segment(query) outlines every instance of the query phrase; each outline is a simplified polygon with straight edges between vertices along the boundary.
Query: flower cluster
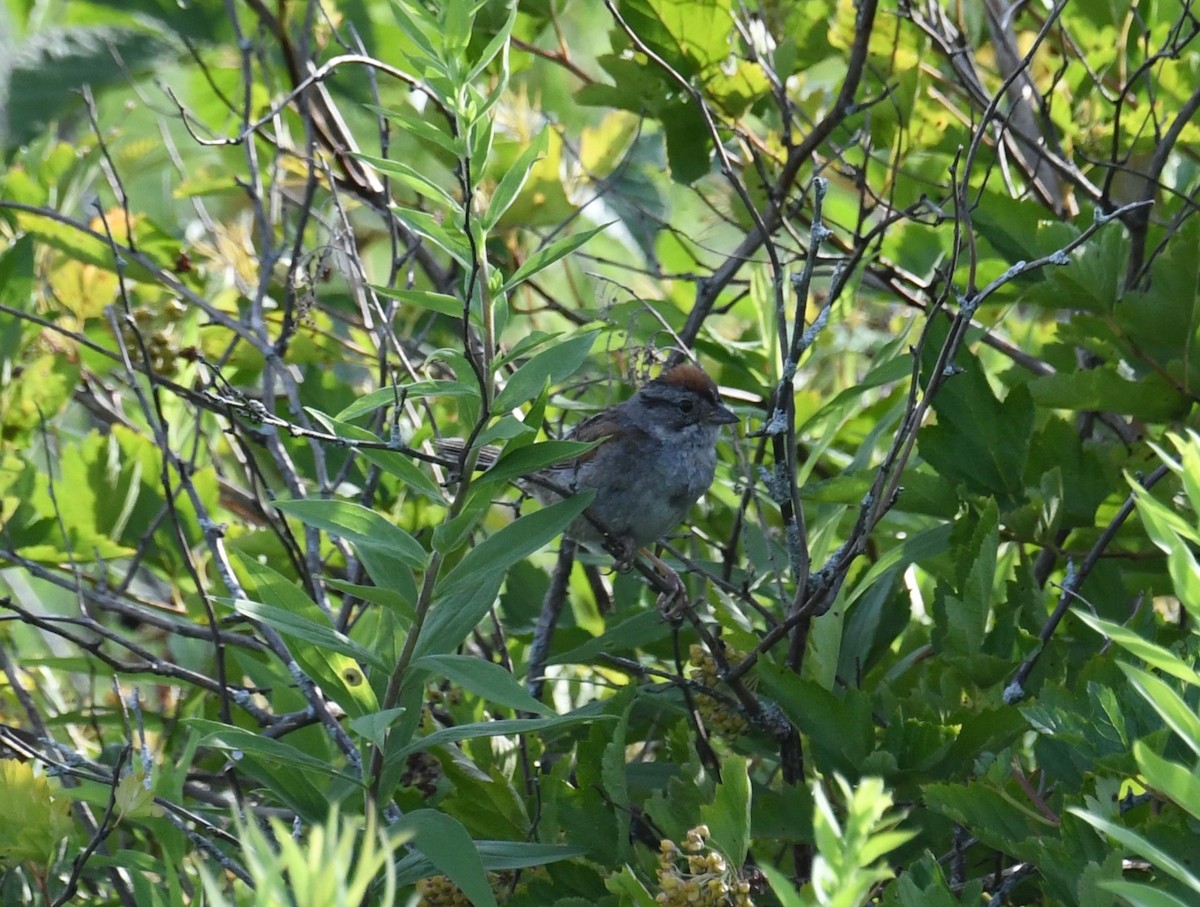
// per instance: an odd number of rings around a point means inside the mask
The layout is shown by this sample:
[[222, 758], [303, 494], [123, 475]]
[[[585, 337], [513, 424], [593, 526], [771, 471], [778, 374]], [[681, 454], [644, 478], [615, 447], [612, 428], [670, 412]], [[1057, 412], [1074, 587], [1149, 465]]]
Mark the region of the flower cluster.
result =
[[[417, 901], [417, 907], [472, 907], [472, 903], [461, 890], [446, 875], [437, 875], [418, 881], [416, 888], [421, 900]], [[498, 903], [505, 903], [509, 890], [515, 882], [515, 874], [509, 871], [487, 874], [489, 883]]]
[[737, 872], [729, 867], [723, 856], [708, 846], [709, 828], [703, 824], [688, 831], [682, 849], [672, 840], [662, 840], [656, 876], [660, 890], [655, 899], [657, 903], [669, 907], [753, 907], [749, 883], [739, 878]]
[[[705, 725], [713, 731], [731, 737], [735, 737], [746, 731], [747, 723], [744, 717], [720, 700], [708, 695], [702, 694], [696, 697], [696, 708]], [[715, 660], [705, 647], [699, 644], [692, 644], [689, 650], [690, 678], [708, 689], [719, 690], [729, 690], [720, 677], [720, 672]], [[738, 664], [746, 654], [726, 647], [725, 652], [726, 661], [732, 666]]]
[[436, 875], [419, 881], [416, 886], [420, 899], [417, 907], [471, 907], [470, 902], [460, 889], [445, 875]]

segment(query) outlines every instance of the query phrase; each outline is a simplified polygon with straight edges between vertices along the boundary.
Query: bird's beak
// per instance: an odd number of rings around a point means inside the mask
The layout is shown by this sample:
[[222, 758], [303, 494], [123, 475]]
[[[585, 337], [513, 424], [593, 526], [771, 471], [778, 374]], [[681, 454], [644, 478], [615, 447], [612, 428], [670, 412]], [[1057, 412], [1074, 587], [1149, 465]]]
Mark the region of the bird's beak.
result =
[[716, 424], [733, 424], [740, 421], [734, 412], [724, 406], [718, 406], [713, 412], [710, 417], [710, 422]]

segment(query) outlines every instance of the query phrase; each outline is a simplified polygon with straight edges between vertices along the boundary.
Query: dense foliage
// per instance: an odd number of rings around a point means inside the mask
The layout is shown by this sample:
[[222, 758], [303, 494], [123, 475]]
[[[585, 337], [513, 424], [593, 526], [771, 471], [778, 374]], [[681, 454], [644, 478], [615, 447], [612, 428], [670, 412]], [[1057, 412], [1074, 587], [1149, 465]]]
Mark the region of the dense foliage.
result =
[[[2, 903], [633, 905], [1189, 904], [1200, 898], [1200, 671], [1200, 435], [1193, 434], [1200, 373], [1200, 18], [1183, 0], [1039, 2], [628, 0], [329, 0], [323, 3], [6, 0], [0, 14], [0, 893]], [[512, 480], [576, 452], [568, 428], [685, 355], [705, 366], [743, 421], [721, 441], [717, 482], [659, 554], [684, 575], [690, 601], [667, 616], [654, 606], [665, 580], [646, 560], [618, 575], [610, 553], [553, 544], [587, 499], [537, 507]], [[468, 442], [462, 463], [437, 453], [445, 436]], [[495, 468], [472, 470], [483, 444], [502, 448]]]

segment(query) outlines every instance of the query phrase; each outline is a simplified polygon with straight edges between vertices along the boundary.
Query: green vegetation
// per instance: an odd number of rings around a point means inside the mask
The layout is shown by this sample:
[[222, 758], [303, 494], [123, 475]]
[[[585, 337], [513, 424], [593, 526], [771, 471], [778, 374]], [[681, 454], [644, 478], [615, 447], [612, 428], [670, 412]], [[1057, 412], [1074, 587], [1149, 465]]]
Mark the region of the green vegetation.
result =
[[[0, 23], [0, 903], [152, 905], [838, 905], [1188, 905], [1200, 901], [1200, 565], [1200, 208], [1200, 21], [1182, 0], [880, 4], [877, 0], [519, 0], [329, 0], [323, 3], [4, 0]], [[538, 507], [513, 480], [580, 452], [565, 432], [683, 355], [695, 355], [743, 421], [721, 441], [716, 483], [659, 555], [683, 575], [690, 601], [666, 615], [654, 605], [666, 582], [647, 560], [616, 574], [611, 553], [555, 547], [588, 499]], [[438, 454], [440, 438], [466, 441], [461, 463]], [[500, 448], [492, 470], [473, 470], [484, 444]]]

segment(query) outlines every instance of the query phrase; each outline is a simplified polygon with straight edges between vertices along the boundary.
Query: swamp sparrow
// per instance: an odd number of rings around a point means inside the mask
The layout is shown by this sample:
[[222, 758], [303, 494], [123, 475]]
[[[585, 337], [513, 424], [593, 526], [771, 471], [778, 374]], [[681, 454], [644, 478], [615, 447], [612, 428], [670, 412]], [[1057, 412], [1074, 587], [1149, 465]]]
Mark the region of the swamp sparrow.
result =
[[[596, 490], [592, 505], [566, 531], [566, 536], [598, 550], [606, 538], [597, 523], [607, 529], [609, 544], [623, 551], [617, 564], [627, 566], [636, 548], [651, 544], [684, 520], [692, 504], [712, 485], [716, 462], [716, 444], [722, 426], [738, 422], [737, 416], [721, 403], [716, 384], [698, 367], [685, 363], [671, 368], [642, 387], [632, 397], [585, 420], [568, 435], [570, 441], [604, 441], [578, 458], [536, 472], [523, 484], [534, 497], [546, 504], [562, 499], [556, 489], [568, 492]], [[451, 440], [439, 444], [444, 453], [460, 453], [462, 444]], [[485, 468], [495, 461], [496, 452], [483, 451], [478, 465]]]

